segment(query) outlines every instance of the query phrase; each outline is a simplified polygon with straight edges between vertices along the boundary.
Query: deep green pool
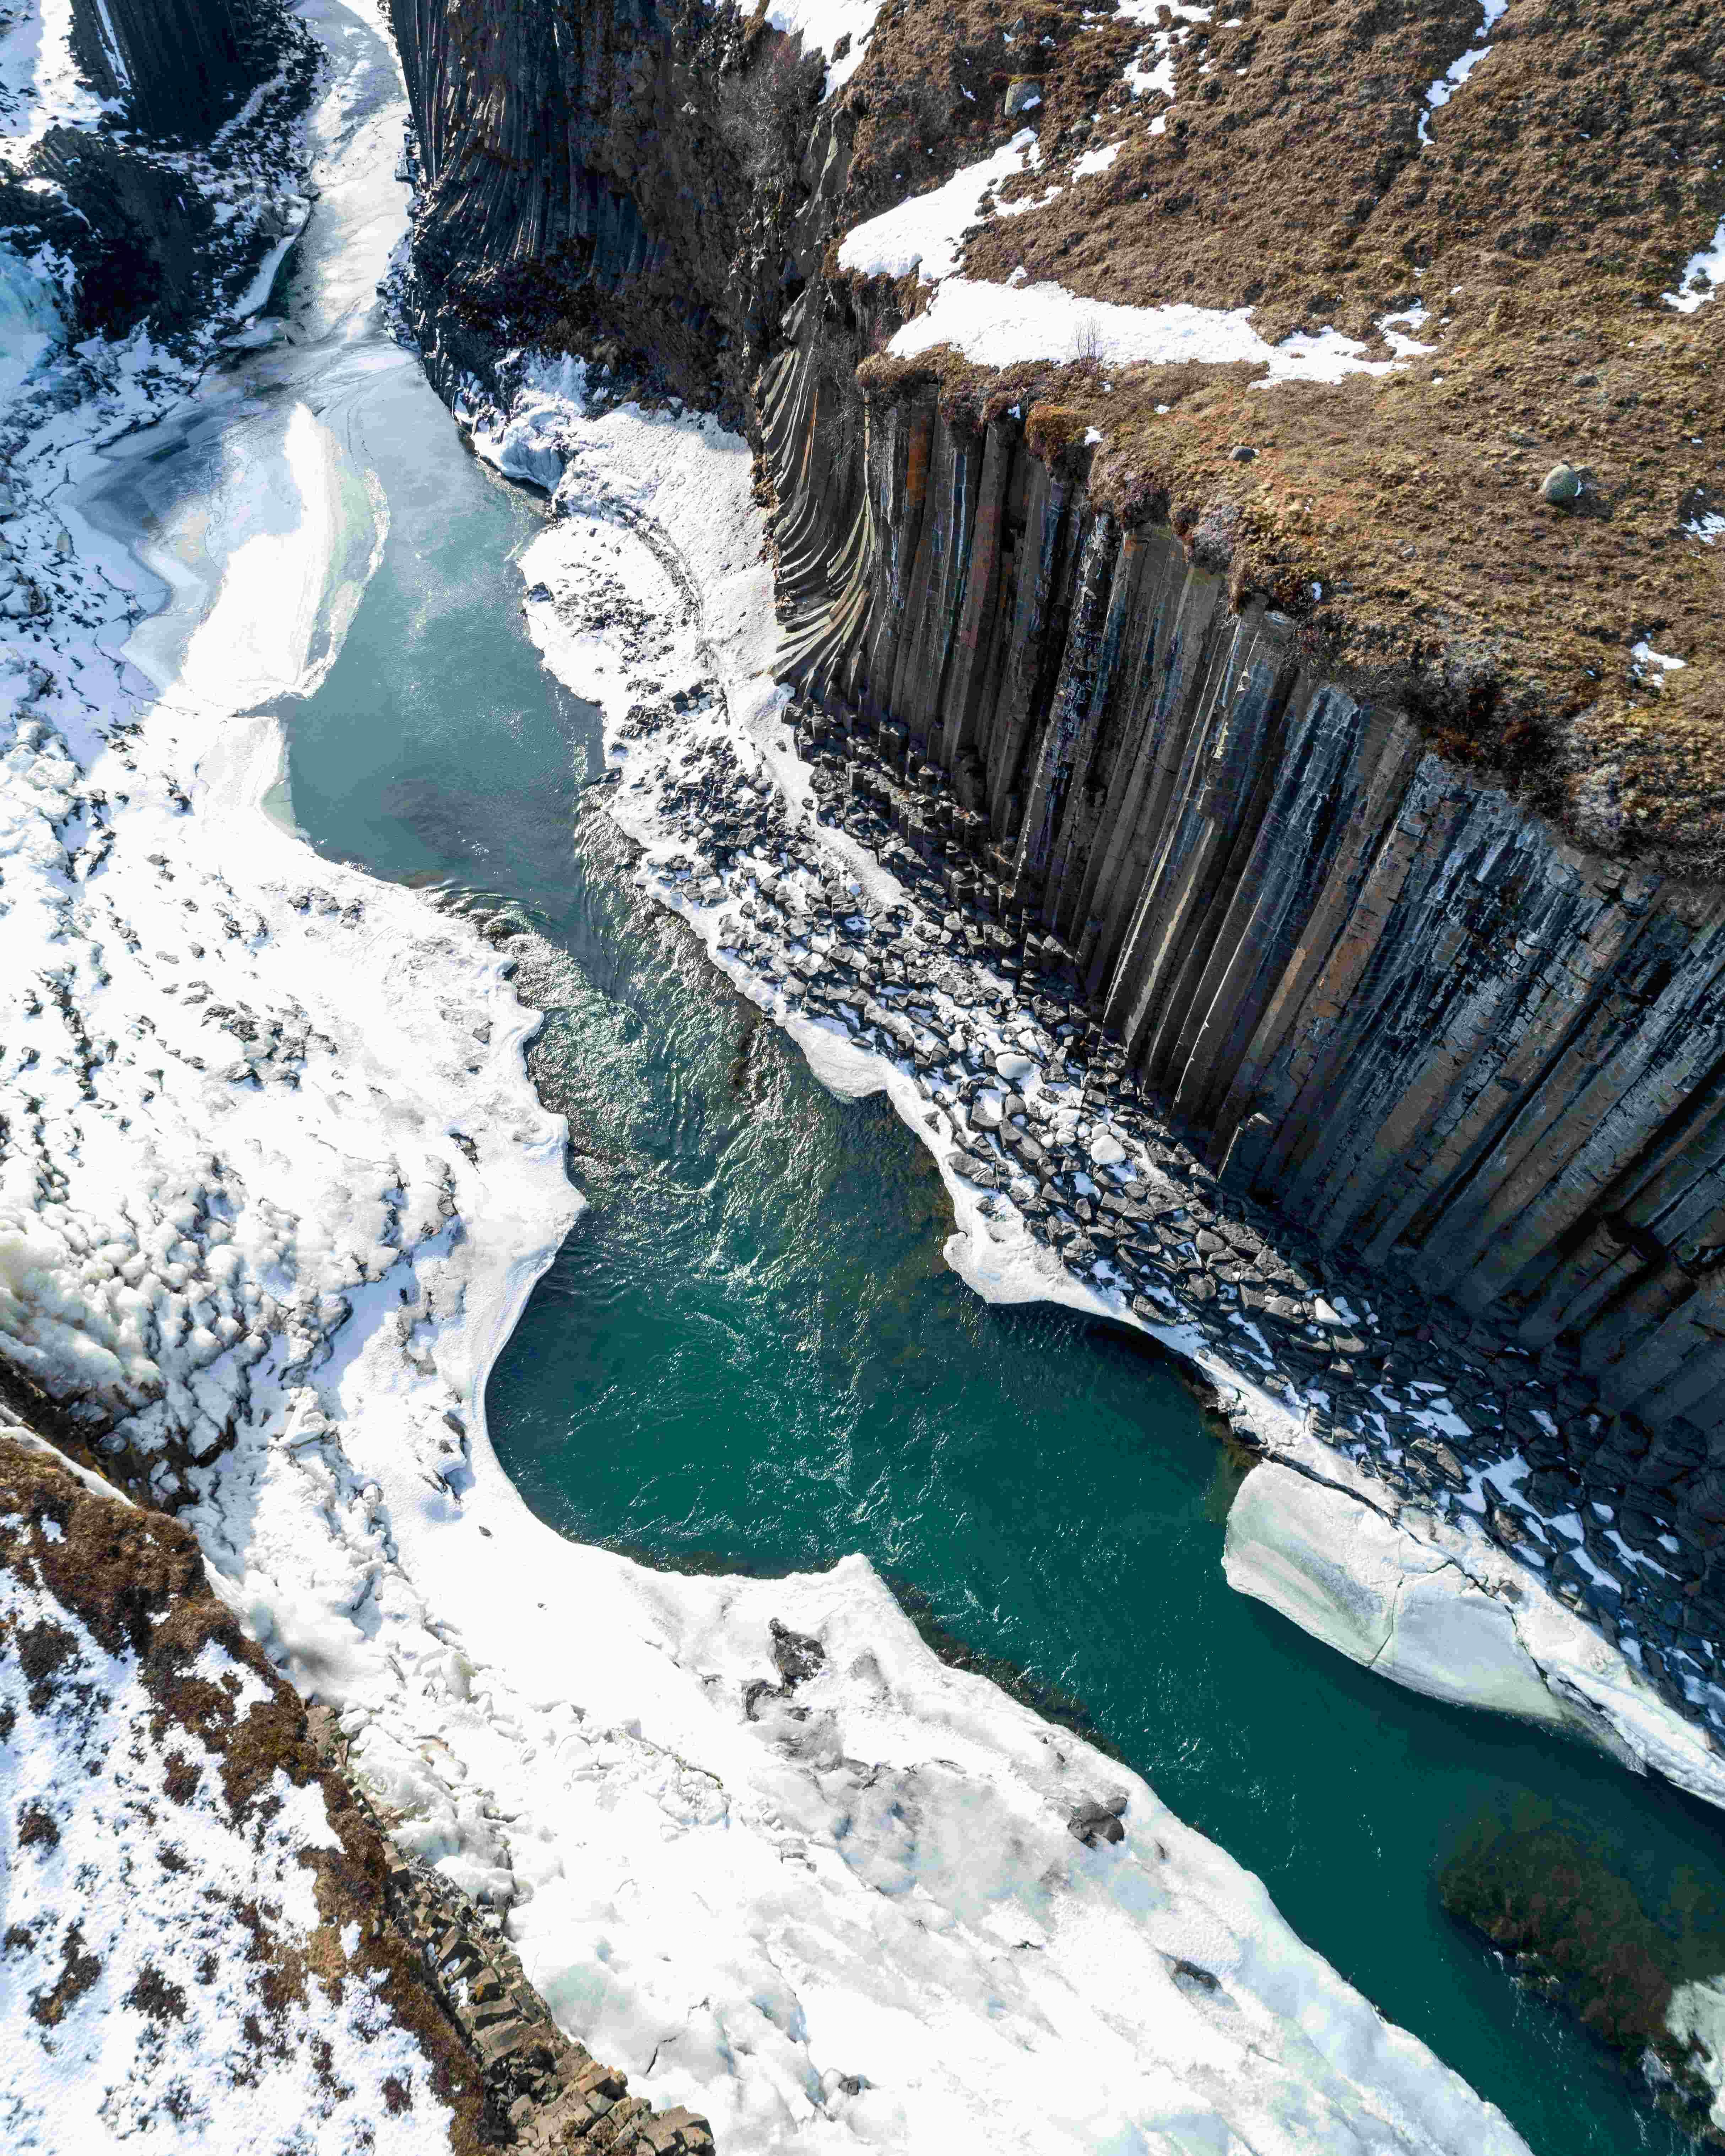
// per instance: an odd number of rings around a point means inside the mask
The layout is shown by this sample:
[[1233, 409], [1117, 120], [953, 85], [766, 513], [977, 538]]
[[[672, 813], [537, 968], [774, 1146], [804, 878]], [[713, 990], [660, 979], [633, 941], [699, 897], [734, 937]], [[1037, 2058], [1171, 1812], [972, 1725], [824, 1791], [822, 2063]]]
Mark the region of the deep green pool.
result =
[[540, 1514], [572, 1536], [610, 1541], [657, 1561], [767, 1570], [818, 1566], [861, 1548], [973, 1655], [1001, 1659], [1070, 1702], [1185, 1816], [1264, 1876], [1291, 1922], [1378, 2005], [1502, 2106], [1541, 2156], [1686, 2147], [1567, 2020], [1517, 1993], [1493, 1958], [1455, 1931], [1437, 1903], [1435, 1871], [1461, 1841], [1492, 1822], [1572, 1822], [1685, 1937], [1698, 1966], [1725, 1968], [1725, 1881], [1717, 1816], [1568, 1744], [1415, 1698], [1352, 1667], [1224, 1584], [1220, 1532], [1235, 1470], [1167, 1362], [1105, 1327], [1048, 1311], [984, 1307], [942, 1265], [947, 1205], [927, 1157], [880, 1103], [839, 1104], [705, 965], [680, 928], [634, 891], [623, 849], [583, 786], [598, 762], [594, 717], [542, 674], [521, 625], [515, 555], [536, 527], [539, 508], [474, 465], [413, 364], [374, 347], [323, 382], [321, 412], [388, 491], [392, 535], [339, 660], [315, 698], [287, 710], [292, 810], [316, 846], [388, 876], [505, 898], [542, 934], [549, 957], [535, 990], [552, 1009], [536, 1061], [547, 1095], [572, 1117], [577, 1175], [593, 1201], [528, 1309], [490, 1386], [490, 1424], [506, 1467]]

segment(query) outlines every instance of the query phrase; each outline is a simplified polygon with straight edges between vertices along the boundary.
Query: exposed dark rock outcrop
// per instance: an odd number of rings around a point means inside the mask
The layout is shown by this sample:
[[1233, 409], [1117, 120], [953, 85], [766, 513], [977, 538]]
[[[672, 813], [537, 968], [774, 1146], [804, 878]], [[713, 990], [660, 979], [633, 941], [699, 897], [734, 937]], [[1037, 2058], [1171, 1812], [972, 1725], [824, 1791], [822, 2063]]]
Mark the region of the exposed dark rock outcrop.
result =
[[[27, 257], [45, 248], [69, 273], [72, 337], [122, 338], [146, 321], [157, 341], [172, 344], [242, 287], [269, 246], [288, 230], [281, 208], [258, 223], [218, 206], [218, 186], [237, 172], [288, 177], [301, 160], [295, 129], [317, 78], [320, 48], [278, 0], [217, 0], [207, 8], [184, 0], [114, 0], [107, 10], [78, 0], [73, 49], [94, 89], [115, 99], [116, 110], [95, 125], [50, 126], [17, 164], [0, 163], [0, 240]], [[225, 125], [229, 133], [213, 149], [210, 137]]]
[[73, 52], [92, 89], [122, 106], [134, 125], [151, 133], [201, 139], [241, 105], [254, 87], [271, 73], [281, 37], [280, 11], [272, 0], [73, 0]]
[[408, 84], [424, 197], [416, 234], [411, 309], [433, 380], [445, 389], [460, 370], [485, 372], [505, 341], [541, 341], [593, 351], [613, 341], [647, 353], [671, 387], [742, 416], [747, 386], [767, 348], [784, 257], [776, 241], [798, 193], [795, 174], [823, 70], [759, 20], [747, 28], [733, 7], [631, 0], [553, 11], [490, 5], [488, 0], [393, 0], [392, 16]]

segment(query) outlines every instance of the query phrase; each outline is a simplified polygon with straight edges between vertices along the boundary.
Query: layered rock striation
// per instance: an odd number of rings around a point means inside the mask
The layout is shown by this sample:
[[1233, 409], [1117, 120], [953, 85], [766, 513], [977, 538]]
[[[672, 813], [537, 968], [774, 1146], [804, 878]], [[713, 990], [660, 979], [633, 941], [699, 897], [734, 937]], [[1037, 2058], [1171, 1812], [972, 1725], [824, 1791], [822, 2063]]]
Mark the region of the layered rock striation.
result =
[[267, 0], [72, 0], [72, 51], [93, 91], [123, 109], [131, 123], [150, 132], [201, 139], [242, 104], [268, 67], [281, 33], [278, 10]]
[[1698, 1435], [1721, 1427], [1719, 1302], [1725, 1140], [1725, 952], [1719, 896], [1577, 849], [1533, 814], [1435, 753], [1407, 714], [1360, 698], [1311, 665], [1293, 622], [1254, 598], [1238, 604], [1201, 543], [1154, 521], [1126, 529], [1018, 417], [945, 412], [926, 381], [871, 398], [848, 468], [824, 450], [817, 362], [795, 347], [770, 368], [762, 397], [762, 432], [778, 485], [788, 673], [868, 738], [891, 741], [918, 798], [925, 844], [953, 860], [954, 884], [1052, 945], [1142, 1080], [1168, 1101], [1230, 1189], [1277, 1204], [1326, 1246], [1406, 1278], [1533, 1348], [1556, 1379], [1579, 1379], [1699, 1466]]

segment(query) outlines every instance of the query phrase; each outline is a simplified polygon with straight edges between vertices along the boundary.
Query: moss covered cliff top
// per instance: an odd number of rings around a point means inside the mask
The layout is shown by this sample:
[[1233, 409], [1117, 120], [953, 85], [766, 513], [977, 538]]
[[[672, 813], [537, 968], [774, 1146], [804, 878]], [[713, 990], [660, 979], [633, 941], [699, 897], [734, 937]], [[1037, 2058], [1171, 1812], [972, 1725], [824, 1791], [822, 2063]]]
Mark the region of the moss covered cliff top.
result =
[[[893, 337], [941, 289], [917, 275], [847, 278], [880, 354], [865, 372], [880, 391], [934, 374], [950, 407], [1044, 408], [1043, 435], [1089, 454], [1092, 490], [1127, 515], [1160, 514], [1300, 623], [1315, 657], [1415, 712], [1449, 754], [1509, 778], [1590, 844], [1712, 877], [1725, 863], [1725, 299], [1702, 267], [1725, 218], [1725, 47], [1715, 9], [1696, 0], [1492, 0], [1489, 23], [1478, 0], [1239, 0], [1233, 8], [1060, 6], [1029, 0], [908, 0], [882, 18], [848, 92], [856, 127], [840, 231], [978, 162], [1029, 126], [1037, 145], [967, 231], [959, 275], [997, 286], [1058, 287], [1075, 301], [1067, 348], [1002, 369], [983, 343], [891, 359]], [[1129, 364], [1086, 323], [1083, 307], [1243, 309], [1264, 345], [1332, 331], [1380, 372], [1290, 380], [1263, 361]], [[1547, 501], [1540, 485], [1561, 464], [1580, 481], [1573, 501]]]

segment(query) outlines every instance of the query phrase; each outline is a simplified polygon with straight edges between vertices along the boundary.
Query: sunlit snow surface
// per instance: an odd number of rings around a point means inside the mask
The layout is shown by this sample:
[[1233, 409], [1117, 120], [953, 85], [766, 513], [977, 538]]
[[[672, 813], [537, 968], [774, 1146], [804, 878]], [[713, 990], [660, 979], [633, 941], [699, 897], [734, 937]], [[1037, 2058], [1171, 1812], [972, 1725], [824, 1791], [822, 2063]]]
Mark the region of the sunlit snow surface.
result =
[[[1037, 135], [1027, 127], [988, 157], [850, 230], [839, 245], [839, 267], [855, 275], [901, 278], [915, 271], [921, 285], [934, 288], [928, 305], [894, 335], [888, 350], [906, 357], [949, 345], [979, 364], [999, 368], [1040, 359], [1060, 362], [1090, 357], [1111, 366], [1186, 362], [1263, 363], [1267, 383], [1284, 380], [1333, 382], [1355, 372], [1380, 375], [1435, 349], [1388, 327], [1397, 321], [1417, 328], [1426, 318], [1423, 308], [1386, 317], [1381, 326], [1394, 357], [1370, 360], [1366, 345], [1328, 326], [1314, 334], [1297, 333], [1272, 346], [1253, 327], [1250, 308], [1219, 309], [1181, 303], [1137, 307], [1086, 299], [1051, 281], [991, 283], [965, 277], [961, 270], [966, 237], [992, 216], [1014, 216], [1053, 198], [1060, 186], [1037, 199], [997, 203], [994, 192], [1011, 178], [1042, 169]], [[1074, 167], [1074, 179], [1106, 171], [1117, 151], [1112, 148], [1088, 154]]]
[[916, 269], [922, 282], [932, 284], [952, 275], [958, 268], [965, 232], [983, 219], [984, 199], [1007, 180], [1040, 167], [1040, 153], [1035, 132], [1026, 127], [990, 157], [963, 169], [941, 186], [909, 198], [851, 230], [841, 244], [839, 259], [841, 270], [868, 276], [903, 277]]
[[[74, 0], [8, 0], [0, 6], [0, 159], [14, 158], [55, 125], [90, 126], [112, 108], [85, 83], [73, 57]], [[104, 28], [109, 29], [103, 0], [95, 0]], [[117, 64], [118, 54], [110, 28], [107, 42]]]
[[[1132, 307], [1085, 299], [1052, 282], [1000, 285], [954, 275], [940, 283], [928, 307], [899, 330], [888, 347], [895, 355], [913, 356], [943, 345], [955, 347], [981, 365], [1003, 367], [1038, 359], [1064, 361], [1091, 357], [1107, 365], [1167, 364], [1191, 360], [1218, 364], [1244, 362], [1267, 366], [1266, 383], [1290, 379], [1332, 382], [1351, 373], [1386, 374], [1402, 359], [1370, 360], [1364, 344], [1328, 326], [1316, 334], [1298, 333], [1272, 346], [1253, 328], [1250, 308], [1224, 310], [1176, 303], [1154, 307]], [[1409, 344], [1412, 354], [1426, 349]]]
[[1665, 302], [1681, 313], [1693, 313], [1706, 303], [1716, 298], [1721, 287], [1725, 287], [1725, 219], [1722, 219], [1710, 245], [1697, 251], [1686, 264], [1676, 290], [1663, 295]]

